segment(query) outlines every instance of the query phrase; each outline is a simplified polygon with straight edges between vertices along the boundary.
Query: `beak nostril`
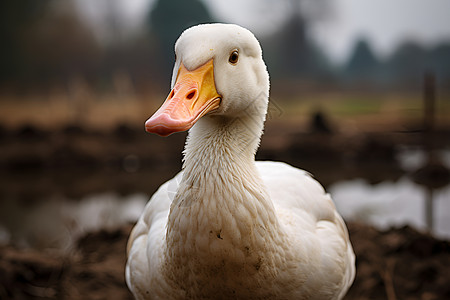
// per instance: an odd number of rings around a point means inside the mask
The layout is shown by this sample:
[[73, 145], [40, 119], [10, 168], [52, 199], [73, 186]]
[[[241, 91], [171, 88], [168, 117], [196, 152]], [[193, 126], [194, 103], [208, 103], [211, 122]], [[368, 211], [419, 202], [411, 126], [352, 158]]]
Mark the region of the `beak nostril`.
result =
[[174, 89], [172, 89], [170, 93], [168, 98], [171, 99], [173, 98], [174, 94]]
[[189, 100], [193, 99], [196, 94], [196, 91], [195, 90], [191, 92], [186, 96], [188, 100], [189, 98]]

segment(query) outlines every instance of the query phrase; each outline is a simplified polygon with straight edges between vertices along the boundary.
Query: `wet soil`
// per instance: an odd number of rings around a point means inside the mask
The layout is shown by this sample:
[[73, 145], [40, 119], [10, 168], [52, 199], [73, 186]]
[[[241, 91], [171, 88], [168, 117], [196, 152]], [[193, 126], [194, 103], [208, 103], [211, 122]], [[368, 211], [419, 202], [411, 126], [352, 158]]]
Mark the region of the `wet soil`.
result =
[[[128, 236], [132, 226], [128, 225], [113, 231], [102, 231], [88, 234], [79, 240], [72, 254], [63, 256], [31, 250], [17, 249], [9, 246], [0, 248], [0, 299], [132, 299], [124, 281], [124, 269], [126, 258], [125, 249]], [[351, 240], [357, 257], [357, 276], [345, 299], [450, 299], [450, 242], [436, 239], [425, 233], [418, 232], [409, 227], [397, 228], [381, 232], [369, 226], [358, 223], [348, 223]]]
[[[165, 139], [146, 134], [141, 130], [123, 124], [109, 132], [92, 131], [73, 125], [51, 132], [27, 125], [12, 131], [6, 128], [0, 128], [0, 196], [28, 203], [36, 201], [43, 201], [53, 194], [62, 194], [75, 199], [85, 195], [113, 190], [125, 194], [138, 191], [151, 195], [162, 182], [176, 173], [181, 168], [181, 155], [185, 134], [175, 135]], [[9, 245], [0, 247], [0, 299], [132, 299], [124, 280], [125, 253], [126, 241], [132, 225], [112, 231], [102, 231], [88, 234], [79, 240], [76, 248], [69, 254], [52, 253], [29, 249], [22, 249]], [[450, 243], [406, 227], [380, 232], [371, 227], [357, 223], [349, 223], [348, 227], [357, 258], [357, 278], [345, 299], [450, 299]], [[284, 161], [310, 171], [325, 186], [339, 180], [363, 178], [373, 183], [388, 179], [395, 179], [404, 175], [396, 160], [399, 145], [424, 146], [421, 132], [395, 133], [360, 132], [352, 135], [343, 135], [329, 130], [317, 129], [306, 132], [293, 129], [291, 125], [274, 123], [267, 126], [257, 158]], [[449, 147], [450, 129], [434, 134], [434, 147]]]
[[[12, 129], [0, 125], [0, 196], [27, 202], [46, 200], [54, 194], [63, 195], [75, 199], [87, 195], [113, 191], [123, 194], [140, 193], [153, 194], [160, 184], [173, 176], [181, 169], [182, 153], [186, 134], [182, 133], [163, 138], [145, 133], [144, 129], [122, 124], [108, 130], [98, 130], [88, 129], [75, 125], [50, 130], [28, 125]], [[322, 120], [318, 125], [314, 122], [305, 130], [297, 124], [286, 122], [269, 121], [266, 127], [257, 156], [257, 160], [268, 160], [283, 161], [312, 173], [325, 187], [336, 181], [357, 178], [363, 178], [372, 183], [397, 179], [404, 175], [396, 158], [402, 146], [423, 147], [423, 135], [421, 131], [399, 132], [372, 132], [356, 129], [350, 133], [323, 129]], [[450, 127], [433, 133], [432, 139], [434, 147], [440, 149], [450, 146]]]

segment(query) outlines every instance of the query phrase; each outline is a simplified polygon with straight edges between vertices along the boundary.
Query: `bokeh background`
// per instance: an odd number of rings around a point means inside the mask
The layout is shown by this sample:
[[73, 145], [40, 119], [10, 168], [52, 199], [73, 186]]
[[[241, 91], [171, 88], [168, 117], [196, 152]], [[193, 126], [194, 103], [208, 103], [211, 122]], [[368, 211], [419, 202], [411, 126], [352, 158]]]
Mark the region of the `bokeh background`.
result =
[[[128, 297], [122, 274], [126, 236], [153, 192], [180, 170], [185, 133], [162, 138], [144, 133], [144, 121], [157, 109], [169, 92], [174, 43], [182, 30], [199, 23], [216, 22], [235, 23], [252, 30], [260, 41], [271, 78], [271, 99], [265, 132], [257, 158], [284, 161], [311, 172], [332, 195], [338, 209], [347, 221], [359, 259], [359, 273], [354, 289], [349, 295], [353, 299], [394, 299], [398, 298], [433, 299], [450, 296], [449, 285], [438, 276], [449, 271], [450, 202], [450, 3], [445, 0], [387, 0], [371, 1], [349, 0], [218, 0], [214, 1], [186, 0], [3, 0], [0, 4], [0, 275], [0, 298], [77, 298]], [[425, 260], [411, 277], [398, 259], [402, 257]], [[102, 250], [106, 244], [117, 250], [117, 255], [109, 260], [112, 251]], [[50, 258], [58, 257], [59, 264]]]

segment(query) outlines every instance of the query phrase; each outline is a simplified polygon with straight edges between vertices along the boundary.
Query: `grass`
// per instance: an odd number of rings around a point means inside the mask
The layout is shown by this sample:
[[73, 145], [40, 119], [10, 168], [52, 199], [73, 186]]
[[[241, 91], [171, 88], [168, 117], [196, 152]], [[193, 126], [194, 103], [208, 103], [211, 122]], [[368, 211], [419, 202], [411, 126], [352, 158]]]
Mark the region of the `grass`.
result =
[[[421, 94], [404, 92], [388, 93], [368, 93], [355, 92], [351, 93], [318, 93], [305, 95], [290, 99], [286, 101], [277, 101], [283, 112], [282, 118], [292, 120], [300, 120], [304, 121], [310, 118], [310, 114], [315, 111], [321, 111], [332, 118], [335, 122], [345, 127], [355, 126], [369, 129], [374, 131], [395, 130], [408, 124], [421, 124], [423, 116], [423, 100]], [[436, 106], [436, 122], [438, 126], [446, 127], [450, 126], [450, 94], [446, 94], [438, 96]]]
[[[100, 128], [110, 128], [120, 123], [125, 123], [135, 126], [142, 126], [145, 121], [165, 99], [165, 95], [99, 95], [83, 94], [69, 95], [62, 93], [55, 93], [46, 95], [20, 96], [0, 96], [0, 124], [10, 127], [16, 127], [26, 124], [33, 124], [46, 128], [53, 128], [72, 123], [77, 123], [87, 127]], [[336, 92], [319, 92], [288, 98], [279, 98], [275, 95], [271, 95], [273, 114], [269, 117], [281, 122], [288, 122], [303, 123], [308, 121], [312, 112], [320, 110], [326, 114], [337, 123], [344, 127], [356, 126], [373, 130], [381, 130], [401, 124], [412, 123], [421, 123], [423, 111], [422, 95], [417, 93], [370, 93], [354, 92], [350, 93]], [[436, 107], [436, 118], [438, 126], [450, 126], [450, 94], [439, 95]]]
[[[69, 124], [79, 124], [83, 126], [95, 128], [109, 128], [120, 123], [126, 123], [132, 125], [143, 125], [145, 121], [156, 109], [158, 104], [155, 96], [149, 98], [144, 96], [136, 95], [119, 96], [109, 95], [98, 95], [80, 98], [72, 98], [60, 94], [47, 96], [38, 95], [23, 97], [0, 97], [0, 124], [10, 127], [15, 128], [25, 124], [32, 124], [50, 129], [55, 128]], [[161, 104], [165, 96], [161, 96]]]

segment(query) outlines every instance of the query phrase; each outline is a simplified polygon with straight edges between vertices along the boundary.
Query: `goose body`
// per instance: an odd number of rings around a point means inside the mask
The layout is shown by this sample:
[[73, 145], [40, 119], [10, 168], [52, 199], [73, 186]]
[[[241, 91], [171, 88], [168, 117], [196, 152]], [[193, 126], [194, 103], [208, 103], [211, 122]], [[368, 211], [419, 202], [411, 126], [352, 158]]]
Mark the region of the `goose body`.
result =
[[249, 31], [236, 25], [222, 24], [197, 25], [185, 31], [178, 40], [175, 47], [177, 56], [172, 79], [172, 90], [162, 107], [145, 123], [147, 131], [165, 135], [189, 129], [184, 155], [183, 171], [161, 186], [147, 204], [128, 241], [128, 259], [126, 269], [126, 281], [136, 299], [342, 299], [355, 277], [355, 259], [345, 224], [335, 208], [331, 198], [317, 181], [304, 171], [280, 162], [255, 162], [254, 158], [262, 132], [268, 102], [269, 80], [258, 41]]

